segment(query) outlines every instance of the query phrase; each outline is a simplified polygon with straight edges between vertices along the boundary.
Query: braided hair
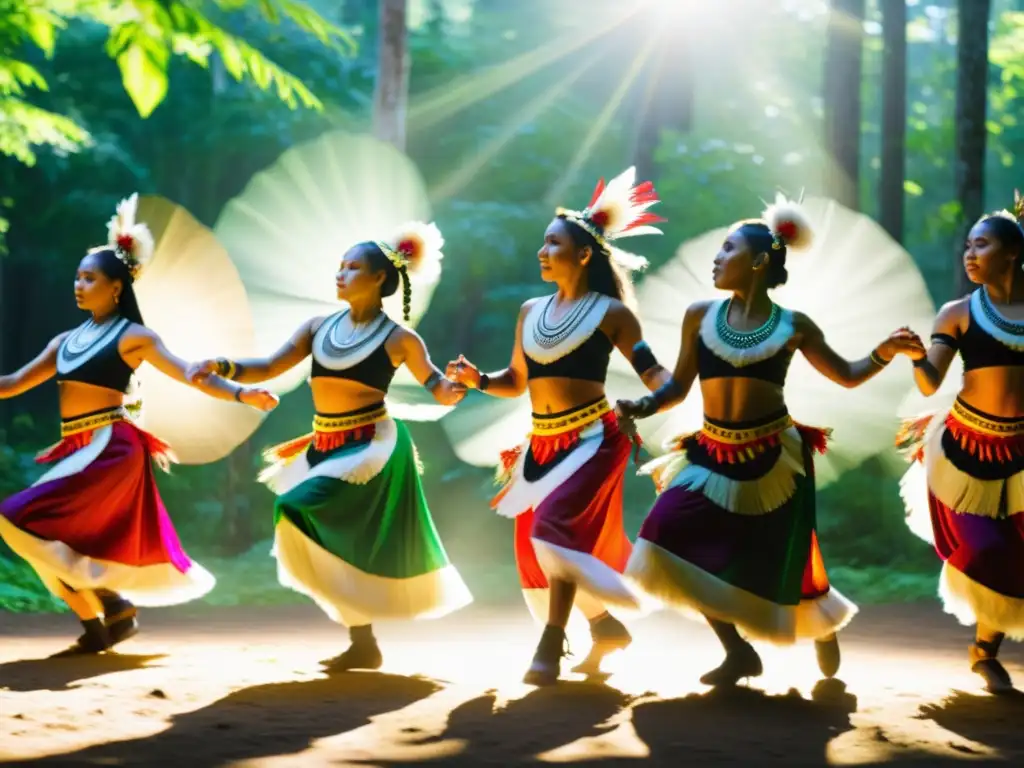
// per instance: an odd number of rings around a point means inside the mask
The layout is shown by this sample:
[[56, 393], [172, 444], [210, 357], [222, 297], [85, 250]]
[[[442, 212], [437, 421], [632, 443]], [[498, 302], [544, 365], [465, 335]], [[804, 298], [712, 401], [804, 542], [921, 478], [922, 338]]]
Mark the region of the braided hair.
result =
[[385, 279], [381, 287], [381, 297], [389, 297], [397, 292], [400, 282], [402, 288], [403, 320], [408, 323], [411, 313], [411, 286], [407, 266], [398, 267], [388, 258], [377, 244], [373, 242], [367, 241], [357, 245], [360, 255], [365, 258], [369, 266], [374, 273], [385, 272]]

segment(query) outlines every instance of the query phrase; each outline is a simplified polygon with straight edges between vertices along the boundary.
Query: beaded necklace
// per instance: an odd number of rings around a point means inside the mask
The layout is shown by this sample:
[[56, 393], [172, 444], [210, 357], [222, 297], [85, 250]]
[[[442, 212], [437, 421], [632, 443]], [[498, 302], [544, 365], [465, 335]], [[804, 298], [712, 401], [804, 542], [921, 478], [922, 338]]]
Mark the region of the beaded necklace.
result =
[[718, 335], [728, 345], [736, 349], [750, 349], [767, 340], [774, 333], [780, 322], [782, 314], [779, 306], [773, 302], [769, 317], [761, 326], [750, 331], [740, 331], [731, 327], [728, 322], [728, 316], [732, 303], [732, 299], [726, 302], [722, 302], [717, 314], [715, 328]]

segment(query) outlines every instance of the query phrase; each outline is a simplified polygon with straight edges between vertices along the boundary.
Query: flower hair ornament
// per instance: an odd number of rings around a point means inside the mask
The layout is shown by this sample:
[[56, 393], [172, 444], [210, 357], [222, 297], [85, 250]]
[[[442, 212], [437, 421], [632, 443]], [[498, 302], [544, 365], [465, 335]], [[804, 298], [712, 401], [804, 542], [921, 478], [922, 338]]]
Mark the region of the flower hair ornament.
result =
[[604, 179], [599, 180], [587, 207], [580, 211], [563, 208], [556, 209], [556, 214], [584, 229], [589, 234], [602, 246], [607, 248], [613, 260], [620, 266], [631, 271], [643, 269], [648, 265], [646, 258], [616, 248], [614, 243], [623, 238], [649, 234], [662, 234], [662, 230], [650, 225], [667, 220], [648, 211], [650, 207], [660, 202], [652, 182], [647, 181], [636, 184], [636, 167], [631, 167], [605, 185]]
[[138, 194], [134, 193], [128, 198], [123, 200], [118, 204], [115, 214], [108, 223], [108, 244], [102, 247], [112, 249], [117, 257], [126, 266], [134, 281], [139, 278], [142, 271], [151, 260], [154, 252], [154, 242], [152, 234], [146, 224], [135, 221], [138, 203]]
[[389, 239], [373, 241], [399, 271], [405, 270], [409, 277], [418, 281], [424, 280], [428, 281], [440, 275], [440, 263], [443, 257], [442, 249], [445, 241], [435, 223], [410, 222], [401, 226]]
[[784, 247], [798, 249], [808, 248], [812, 240], [812, 229], [800, 201], [789, 200], [781, 193], [776, 193], [775, 203], [769, 204], [765, 202], [766, 207], [762, 214], [762, 218], [770, 231], [773, 239], [772, 250], [780, 250]]

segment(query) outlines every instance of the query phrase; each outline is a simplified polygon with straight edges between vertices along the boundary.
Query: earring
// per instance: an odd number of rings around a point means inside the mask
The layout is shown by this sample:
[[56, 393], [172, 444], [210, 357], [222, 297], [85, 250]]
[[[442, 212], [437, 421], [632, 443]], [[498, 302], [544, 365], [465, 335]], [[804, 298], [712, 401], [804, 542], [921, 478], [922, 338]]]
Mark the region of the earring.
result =
[[115, 300], [115, 305], [119, 305], [120, 295], [116, 293], [114, 298]]

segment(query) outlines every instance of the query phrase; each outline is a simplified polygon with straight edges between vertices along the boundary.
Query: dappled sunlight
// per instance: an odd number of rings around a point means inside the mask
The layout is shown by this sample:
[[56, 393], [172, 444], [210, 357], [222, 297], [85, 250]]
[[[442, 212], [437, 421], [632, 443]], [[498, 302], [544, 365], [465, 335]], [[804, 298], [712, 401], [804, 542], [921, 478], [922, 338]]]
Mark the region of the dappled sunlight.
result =
[[[759, 645], [766, 674], [735, 690], [710, 691], [696, 679], [721, 661], [722, 653], [709, 628], [665, 612], [633, 624], [634, 646], [607, 659], [607, 677], [588, 680], [570, 673], [554, 688], [538, 689], [520, 683], [540, 633], [523, 609], [473, 609], [438, 622], [379, 625], [377, 632], [386, 660], [382, 671], [323, 676], [316, 663], [345, 646], [345, 632], [305, 606], [167, 620], [152, 611], [153, 623], [117, 657], [23, 662], [63, 648], [68, 623], [50, 623], [51, 629], [34, 638], [30, 619], [16, 636], [5, 637], [0, 656], [0, 727], [9, 738], [11, 759], [33, 762], [156, 765], [152, 756], [191, 754], [205, 764], [274, 766], [348, 764], [399, 765], [422, 763], [473, 765], [485, 759], [510, 764], [524, 760], [571, 765], [611, 758], [665, 760], [690, 755], [727, 762], [757, 752], [773, 765], [873, 765], [935, 759], [1000, 759], [1020, 744], [1006, 728], [1020, 713], [1014, 706], [977, 692], [979, 685], [967, 668], [965, 648], [935, 627], [951, 628], [936, 611], [911, 610], [917, 618], [898, 623], [867, 619], [843, 640], [842, 680], [820, 682], [811, 646], [783, 649]], [[571, 626], [569, 669], [590, 647], [585, 624]], [[116, 731], [104, 713], [118, 712]], [[1019, 664], [1008, 663], [1012, 674], [1024, 674]]]

